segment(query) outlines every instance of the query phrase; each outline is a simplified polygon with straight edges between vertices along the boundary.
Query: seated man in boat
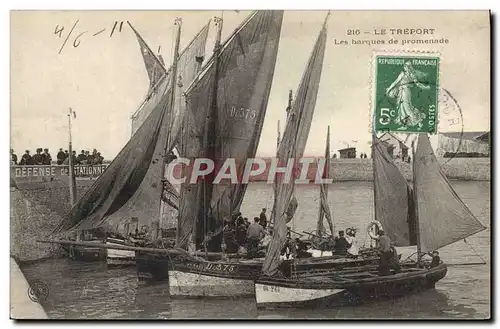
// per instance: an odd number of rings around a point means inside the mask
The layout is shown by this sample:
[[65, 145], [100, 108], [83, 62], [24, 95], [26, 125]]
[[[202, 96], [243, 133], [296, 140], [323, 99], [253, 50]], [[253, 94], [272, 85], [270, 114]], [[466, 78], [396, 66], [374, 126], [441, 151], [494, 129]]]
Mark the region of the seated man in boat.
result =
[[431, 257], [432, 255], [432, 260], [430, 264], [429, 268], [432, 268], [438, 266], [440, 263], [440, 259], [439, 252], [436, 250], [432, 252]]
[[247, 234], [247, 257], [250, 258], [255, 258], [258, 250], [258, 246], [261, 239], [264, 237], [265, 233], [264, 229], [259, 223], [259, 217], [255, 217], [254, 219], [254, 223], [253, 223], [248, 227]]
[[308, 258], [312, 257], [312, 253], [311, 253], [307, 251], [308, 247], [306, 243], [298, 238], [295, 238], [295, 253], [294, 257], [301, 258]]
[[336, 237], [335, 242], [334, 253], [337, 254], [341, 255], [345, 255], [347, 254], [347, 250], [351, 247], [351, 245], [347, 240], [344, 235], [344, 231], [339, 231], [339, 235], [340, 236]]

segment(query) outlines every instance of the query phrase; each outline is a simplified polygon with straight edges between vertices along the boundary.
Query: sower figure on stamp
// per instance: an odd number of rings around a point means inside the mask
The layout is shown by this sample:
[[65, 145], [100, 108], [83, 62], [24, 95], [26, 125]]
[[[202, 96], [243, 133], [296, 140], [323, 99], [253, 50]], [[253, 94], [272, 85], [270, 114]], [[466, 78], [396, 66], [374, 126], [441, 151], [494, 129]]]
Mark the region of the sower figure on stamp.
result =
[[[424, 79], [427, 75], [427, 74], [416, 69], [412, 65], [410, 61], [406, 61], [403, 67], [403, 71], [399, 74], [397, 78], [386, 90], [387, 97], [396, 98], [397, 102], [397, 108], [398, 112], [395, 121], [397, 124], [401, 124], [405, 126], [417, 126], [421, 129], [423, 125], [423, 121], [426, 117], [424, 113], [413, 105], [412, 98], [411, 87], [416, 86], [422, 89], [430, 89], [430, 86], [423, 83]], [[404, 130], [403, 126], [401, 129]]]

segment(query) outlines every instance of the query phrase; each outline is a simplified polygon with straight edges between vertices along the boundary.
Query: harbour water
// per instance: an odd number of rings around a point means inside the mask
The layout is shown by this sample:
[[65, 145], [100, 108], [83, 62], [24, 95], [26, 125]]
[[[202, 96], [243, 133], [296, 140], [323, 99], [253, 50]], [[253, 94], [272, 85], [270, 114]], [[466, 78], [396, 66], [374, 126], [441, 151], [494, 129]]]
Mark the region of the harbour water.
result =
[[[49, 287], [49, 296], [42, 303], [49, 318], [66, 319], [127, 319], [136, 318], [169, 319], [203, 318], [220, 319], [250, 318], [267, 319], [282, 318], [367, 319], [476, 318], [489, 318], [491, 313], [490, 254], [490, 181], [453, 181], [452, 185], [465, 203], [487, 229], [473, 236], [441, 249], [441, 259], [449, 265], [447, 276], [436, 284], [436, 289], [395, 299], [374, 302], [363, 305], [324, 309], [297, 309], [257, 310], [254, 299], [174, 299], [169, 296], [167, 283], [147, 284], [138, 283], [135, 268], [107, 268], [106, 263], [84, 263], [64, 259], [45, 261], [21, 267], [28, 281], [41, 280]], [[330, 185], [329, 200], [336, 231], [352, 227], [358, 228], [357, 244], [361, 245], [370, 243], [366, 233], [366, 226], [373, 218], [373, 191], [371, 182], [341, 182]], [[315, 185], [302, 185], [297, 188], [296, 194], [299, 205], [293, 225], [294, 230], [298, 232], [314, 230], [318, 214], [319, 187]], [[258, 215], [262, 207], [272, 208], [272, 186], [263, 182], [250, 184], [241, 210], [244, 216], [250, 219]], [[486, 265], [461, 265], [465, 263], [481, 263], [484, 258]]]

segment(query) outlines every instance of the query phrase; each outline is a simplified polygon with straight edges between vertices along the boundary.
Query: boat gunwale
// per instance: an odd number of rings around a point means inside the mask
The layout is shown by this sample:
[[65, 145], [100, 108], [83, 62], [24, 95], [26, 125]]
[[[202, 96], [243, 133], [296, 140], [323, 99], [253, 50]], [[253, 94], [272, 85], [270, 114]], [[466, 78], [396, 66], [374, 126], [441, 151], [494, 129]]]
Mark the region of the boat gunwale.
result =
[[[414, 279], [421, 278], [427, 279], [431, 275], [440, 274], [446, 274], [447, 270], [446, 264], [442, 263], [435, 267], [430, 269], [422, 268], [422, 271], [406, 271], [402, 273], [393, 274], [385, 276], [378, 276], [356, 280], [350, 279], [343, 282], [326, 282], [322, 281], [316, 282], [311, 281], [310, 278], [302, 276], [294, 279], [288, 278], [260, 277], [254, 280], [256, 284], [272, 285], [287, 288], [314, 289], [346, 289], [358, 286], [374, 284], [387, 284], [385, 283], [395, 284]], [[337, 278], [342, 279], [341, 275], [337, 276], [332, 275], [332, 279]]]

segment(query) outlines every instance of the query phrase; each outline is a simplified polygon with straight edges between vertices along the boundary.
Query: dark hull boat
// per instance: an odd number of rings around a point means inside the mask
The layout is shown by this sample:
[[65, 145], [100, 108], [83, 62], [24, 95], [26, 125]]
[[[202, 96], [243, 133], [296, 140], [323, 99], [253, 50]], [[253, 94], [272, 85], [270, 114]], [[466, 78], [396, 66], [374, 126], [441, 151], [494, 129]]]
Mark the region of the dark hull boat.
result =
[[171, 262], [171, 258], [167, 256], [160, 254], [148, 252], [136, 251], [135, 254], [135, 263], [137, 272], [137, 276], [140, 281], [163, 281], [168, 280], [168, 270], [170, 266]]
[[[246, 260], [242, 259], [237, 259], [225, 261], [212, 261], [201, 258], [186, 255], [176, 257], [169, 265], [168, 277], [171, 296], [212, 297], [230, 297], [255, 296], [254, 281], [260, 276], [264, 258]], [[283, 260], [279, 268], [282, 273], [287, 277], [291, 276], [292, 263], [295, 275], [301, 277], [314, 276], [327, 276], [336, 271], [367, 266], [375, 267], [378, 262], [378, 256], [367, 255], [356, 258], [348, 258], [344, 256], [337, 256], [301, 259], [297, 261], [291, 260]]]
[[[107, 253], [105, 249], [90, 247], [77, 246], [69, 245], [67, 248], [68, 256], [70, 259], [80, 261], [102, 261], [106, 260]], [[86, 242], [91, 242], [95, 241], [97, 244], [102, 242], [99, 240], [95, 240]]]
[[[417, 149], [413, 154], [414, 192], [409, 199], [414, 201], [413, 215], [416, 220], [417, 246], [418, 263], [402, 266], [401, 272], [383, 276], [374, 271], [365, 269], [357, 269], [353, 271], [338, 271], [329, 276], [315, 276], [299, 277], [294, 274], [293, 279], [280, 278], [274, 273], [269, 274], [264, 271], [263, 276], [256, 280], [255, 287], [257, 307], [295, 306], [325, 303], [329, 305], [365, 301], [371, 299], [390, 298], [416, 291], [433, 288], [436, 282], [443, 278], [447, 272], [447, 266], [439, 261], [435, 267], [429, 268], [416, 266], [422, 263], [422, 257], [432, 252], [434, 264], [438, 259], [434, 251], [485, 229], [461, 200], [442, 173], [429, 141], [427, 134], [419, 134]], [[374, 135], [373, 145], [375, 158], [379, 155], [386, 158], [385, 152], [380, 152], [380, 145]], [[391, 228], [400, 227], [405, 227], [400, 223], [394, 222]], [[397, 230], [393, 230], [394, 238], [397, 242]], [[401, 189], [406, 196], [407, 189]], [[274, 267], [278, 263], [274, 259]]]
[[380, 277], [376, 271], [361, 271], [343, 274], [339, 272], [331, 276], [311, 276], [304, 279], [293, 279], [266, 277], [259, 278], [255, 283], [255, 294], [258, 308], [281, 307], [329, 307], [348, 304], [358, 304], [376, 299], [385, 299], [434, 288], [436, 282], [442, 279], [447, 274], [447, 268], [445, 264], [441, 264], [433, 268], [429, 269], [412, 266], [403, 269], [400, 273]]

